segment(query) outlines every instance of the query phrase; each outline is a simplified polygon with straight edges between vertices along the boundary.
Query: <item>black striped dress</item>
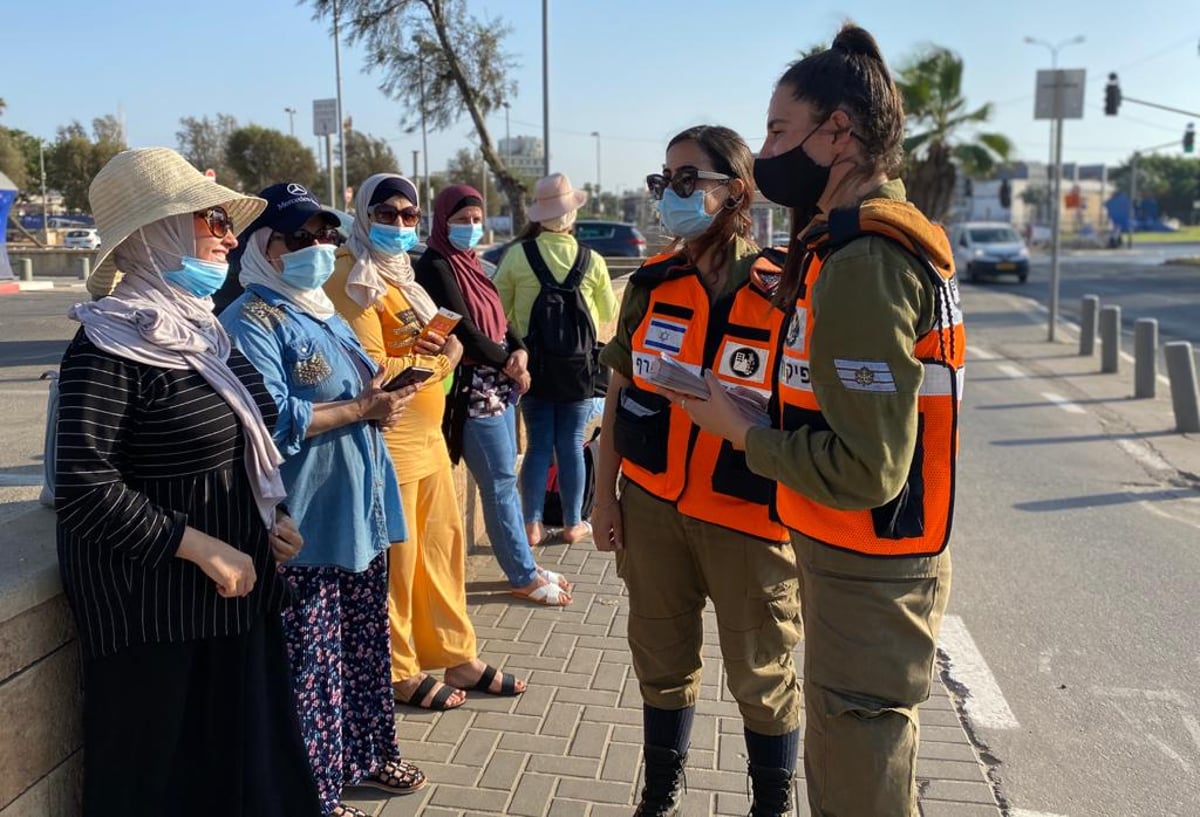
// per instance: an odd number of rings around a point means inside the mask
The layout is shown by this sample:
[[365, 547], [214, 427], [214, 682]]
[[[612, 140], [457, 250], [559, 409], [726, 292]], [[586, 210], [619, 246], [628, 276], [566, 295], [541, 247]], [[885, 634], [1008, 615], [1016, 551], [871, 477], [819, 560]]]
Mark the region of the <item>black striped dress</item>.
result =
[[[86, 657], [103, 656], [136, 644], [171, 642], [245, 633], [256, 616], [281, 609], [286, 590], [272, 560], [266, 531], [254, 501], [243, 460], [244, 436], [230, 407], [196, 371], [162, 369], [112, 355], [94, 346], [80, 329], [62, 361], [57, 439], [57, 546], [64, 589], [73, 611]], [[197, 566], [174, 555], [187, 525], [239, 548], [254, 559], [257, 578], [253, 591], [243, 598], [223, 599], [212, 582]], [[227, 363], [253, 396], [269, 429], [275, 424], [277, 410], [254, 367], [235, 349]]]

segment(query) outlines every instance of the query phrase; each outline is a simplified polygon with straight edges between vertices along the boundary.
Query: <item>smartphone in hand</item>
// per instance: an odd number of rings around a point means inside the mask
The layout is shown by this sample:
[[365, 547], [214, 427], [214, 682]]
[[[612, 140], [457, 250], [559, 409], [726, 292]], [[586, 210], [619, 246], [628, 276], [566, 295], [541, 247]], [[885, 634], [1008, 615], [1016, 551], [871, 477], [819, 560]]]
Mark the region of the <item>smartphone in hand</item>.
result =
[[405, 369], [383, 385], [383, 390], [389, 392], [395, 391], [411, 385], [418, 385], [427, 380], [435, 374], [435, 370], [425, 367], [414, 365]]

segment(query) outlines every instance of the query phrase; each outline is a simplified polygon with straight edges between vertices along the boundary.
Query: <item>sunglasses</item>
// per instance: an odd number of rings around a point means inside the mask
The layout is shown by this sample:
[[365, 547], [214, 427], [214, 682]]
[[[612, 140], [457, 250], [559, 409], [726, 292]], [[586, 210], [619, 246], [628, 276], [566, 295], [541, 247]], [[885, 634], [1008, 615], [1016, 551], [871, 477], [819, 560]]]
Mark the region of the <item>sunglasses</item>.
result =
[[290, 253], [318, 244], [324, 244], [338, 246], [342, 244], [341, 235], [335, 227], [327, 226], [313, 232], [303, 229], [297, 230], [289, 234], [275, 233], [271, 236], [271, 241], [282, 240]]
[[195, 216], [204, 220], [212, 236], [218, 239], [222, 239], [235, 230], [232, 219], [222, 207], [217, 206], [195, 213]]
[[418, 207], [412, 206], [400, 209], [388, 204], [377, 204], [369, 207], [368, 212], [375, 222], [386, 225], [393, 226], [399, 221], [406, 227], [414, 227], [420, 222], [421, 211]]
[[715, 172], [699, 170], [692, 167], [684, 167], [673, 173], [667, 169], [660, 173], [651, 174], [646, 177], [647, 188], [655, 200], [661, 200], [665, 191], [668, 187], [676, 193], [680, 198], [686, 198], [692, 195], [696, 188], [697, 180], [715, 180], [726, 181], [733, 180], [732, 176]]

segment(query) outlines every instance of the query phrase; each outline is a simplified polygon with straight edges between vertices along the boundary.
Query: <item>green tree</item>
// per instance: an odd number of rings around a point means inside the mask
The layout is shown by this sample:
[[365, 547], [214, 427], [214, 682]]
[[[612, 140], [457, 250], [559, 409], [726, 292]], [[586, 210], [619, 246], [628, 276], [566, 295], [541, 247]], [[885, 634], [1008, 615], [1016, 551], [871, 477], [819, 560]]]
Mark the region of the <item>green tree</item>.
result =
[[284, 181], [293, 181], [314, 189], [319, 176], [316, 162], [311, 151], [296, 138], [276, 130], [254, 125], [249, 125], [230, 132], [226, 153], [226, 161], [241, 182], [245, 191], [256, 192], [272, 184]]
[[951, 50], [936, 46], [928, 46], [899, 70], [896, 81], [903, 98], [909, 134], [904, 142], [905, 156], [904, 177], [910, 199], [932, 220], [944, 219], [949, 213], [958, 169], [969, 177], [987, 176], [1012, 153], [1012, 143], [1002, 134], [973, 132], [973, 127], [988, 121], [993, 113], [990, 103], [970, 111], [962, 91], [963, 59]]
[[46, 171], [48, 187], [58, 190], [63, 196], [65, 207], [69, 210], [85, 210], [89, 208], [88, 189], [97, 172], [114, 156], [127, 148], [119, 120], [110, 114], [93, 120], [91, 138], [81, 123], [76, 120], [58, 129], [56, 141], [46, 153]]
[[177, 147], [180, 154], [199, 170], [213, 169], [221, 184], [237, 189], [241, 189], [241, 183], [227, 160], [228, 137], [239, 128], [236, 118], [230, 115], [218, 113], [212, 120], [207, 115], [201, 118], [187, 117], [180, 118], [180, 128], [176, 133]]
[[[516, 83], [509, 77], [516, 63], [502, 48], [510, 29], [498, 19], [479, 20], [467, 13], [465, 0], [340, 0], [339, 5], [352, 42], [361, 43], [368, 53], [369, 68], [381, 72], [381, 89], [405, 106], [404, 122], [411, 130], [419, 127], [423, 116], [428, 126], [436, 130], [450, 127], [465, 114], [471, 119], [483, 157], [503, 192], [518, 225], [525, 221], [524, 189], [521, 180], [509, 171], [491, 138], [485, 119], [516, 93]], [[311, 0], [319, 18], [332, 13], [334, 0]]]
[[[1175, 218], [1189, 224], [1197, 223], [1197, 215], [1193, 204], [1200, 199], [1200, 158], [1177, 156], [1144, 155], [1138, 157], [1138, 198], [1155, 199], [1162, 215]], [[1113, 170], [1109, 180], [1122, 192], [1130, 193], [1131, 160]]]
[[[9, 177], [19, 191], [24, 189], [27, 183], [27, 176], [25, 159], [19, 145], [10, 135], [8, 129], [0, 126], [0, 172]], [[0, 97], [0, 116], [3, 116], [6, 106], [5, 100]]]

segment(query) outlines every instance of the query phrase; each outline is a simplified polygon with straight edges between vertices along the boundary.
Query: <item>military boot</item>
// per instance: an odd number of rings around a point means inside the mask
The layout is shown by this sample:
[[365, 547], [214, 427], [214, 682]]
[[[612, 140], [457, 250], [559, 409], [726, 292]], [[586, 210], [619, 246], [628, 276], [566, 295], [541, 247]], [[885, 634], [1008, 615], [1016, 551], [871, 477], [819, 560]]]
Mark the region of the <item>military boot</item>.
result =
[[684, 769], [687, 756], [670, 749], [652, 746], [644, 746], [644, 764], [645, 768], [644, 785], [640, 802], [633, 817], [677, 817], [680, 813], [682, 795], [686, 788]]
[[786, 769], [758, 767], [751, 764], [748, 768], [753, 792], [753, 801], [749, 817], [789, 817], [793, 814], [792, 789], [794, 773]]

